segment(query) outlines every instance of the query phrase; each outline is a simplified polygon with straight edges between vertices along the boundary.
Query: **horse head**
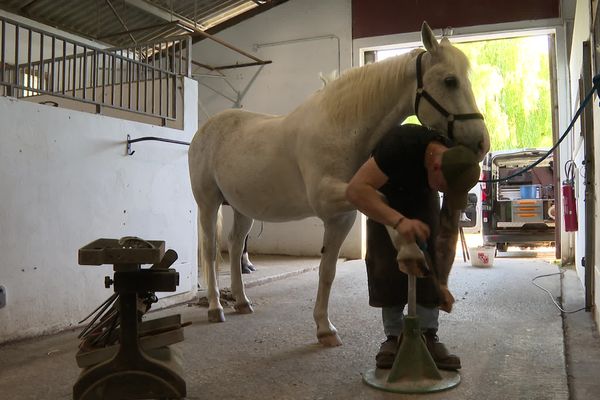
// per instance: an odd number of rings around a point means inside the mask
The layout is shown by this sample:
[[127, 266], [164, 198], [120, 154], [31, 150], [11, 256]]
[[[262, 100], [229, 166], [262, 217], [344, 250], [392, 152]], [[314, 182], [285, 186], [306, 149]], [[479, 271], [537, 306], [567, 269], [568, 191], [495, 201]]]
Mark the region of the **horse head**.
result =
[[417, 88], [415, 96], [415, 113], [422, 124], [438, 131], [446, 133], [451, 139], [472, 149], [482, 159], [489, 150], [490, 145], [489, 134], [483, 118], [478, 109], [468, 76], [469, 68], [469, 62], [464, 53], [452, 45], [448, 39], [444, 37], [438, 42], [428, 24], [423, 22], [421, 33], [424, 46], [427, 51], [417, 55], [416, 71], [417, 75]]

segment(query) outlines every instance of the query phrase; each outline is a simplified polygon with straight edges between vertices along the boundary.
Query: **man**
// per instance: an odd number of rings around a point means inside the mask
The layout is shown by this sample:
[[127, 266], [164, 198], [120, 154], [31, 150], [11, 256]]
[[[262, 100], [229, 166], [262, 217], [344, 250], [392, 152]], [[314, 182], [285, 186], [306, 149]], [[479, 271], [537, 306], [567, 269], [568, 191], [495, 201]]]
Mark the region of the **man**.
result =
[[[378, 143], [370, 159], [365, 162], [350, 181], [346, 193], [347, 199], [369, 218], [367, 222], [367, 253], [366, 258], [370, 305], [382, 308], [383, 327], [387, 340], [383, 342], [376, 357], [376, 367], [381, 368], [392, 368], [403, 327], [403, 311], [407, 302], [407, 275], [400, 271], [396, 258], [398, 253], [384, 225], [391, 227], [408, 241], [416, 241], [428, 256], [429, 263], [435, 263], [436, 257], [435, 238], [437, 234], [440, 217], [439, 192], [443, 192], [447, 206], [454, 210], [465, 209], [468, 191], [479, 179], [480, 171], [476, 155], [469, 149], [463, 146], [452, 147], [449, 139], [427, 128], [416, 125], [402, 125], [394, 128]], [[417, 312], [429, 352], [439, 368], [452, 370], [461, 368], [459, 357], [450, 353], [437, 338], [439, 306], [448, 299], [443, 298], [434, 264], [428, 277], [417, 279]], [[447, 303], [442, 309], [449, 310]]]

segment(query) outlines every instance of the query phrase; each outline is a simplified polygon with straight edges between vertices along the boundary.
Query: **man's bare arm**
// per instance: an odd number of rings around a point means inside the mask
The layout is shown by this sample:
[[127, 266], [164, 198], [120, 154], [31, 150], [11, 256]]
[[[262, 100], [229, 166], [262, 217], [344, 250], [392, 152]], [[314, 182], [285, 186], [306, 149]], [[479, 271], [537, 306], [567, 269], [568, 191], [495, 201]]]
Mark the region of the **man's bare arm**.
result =
[[440, 288], [442, 299], [441, 309], [450, 313], [454, 299], [448, 288], [448, 278], [454, 261], [459, 230], [459, 223], [460, 211], [450, 210], [444, 200], [440, 213], [440, 218], [438, 234], [435, 240], [435, 272]]

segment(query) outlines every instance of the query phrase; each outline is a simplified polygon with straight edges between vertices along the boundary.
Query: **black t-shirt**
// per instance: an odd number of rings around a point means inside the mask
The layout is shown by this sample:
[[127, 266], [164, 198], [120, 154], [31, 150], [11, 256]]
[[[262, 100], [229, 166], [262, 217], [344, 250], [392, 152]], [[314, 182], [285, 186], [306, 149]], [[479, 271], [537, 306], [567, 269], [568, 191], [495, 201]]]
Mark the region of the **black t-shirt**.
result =
[[386, 196], [391, 207], [398, 210], [409, 218], [414, 218], [418, 213], [419, 205], [432, 195], [433, 190], [428, 186], [427, 171], [424, 164], [426, 148], [431, 141], [435, 140], [447, 146], [452, 146], [451, 141], [437, 132], [419, 125], [406, 124], [397, 126], [388, 132], [379, 142], [373, 152], [373, 156], [376, 163], [381, 170], [390, 179], [378, 190]]

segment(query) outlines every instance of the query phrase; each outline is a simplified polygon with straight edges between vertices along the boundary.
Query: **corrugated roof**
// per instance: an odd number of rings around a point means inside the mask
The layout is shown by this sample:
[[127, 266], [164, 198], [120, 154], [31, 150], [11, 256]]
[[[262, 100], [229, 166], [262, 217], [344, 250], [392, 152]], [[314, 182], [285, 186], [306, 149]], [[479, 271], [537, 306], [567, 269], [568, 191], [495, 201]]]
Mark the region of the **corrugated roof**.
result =
[[204, 37], [197, 32], [202, 31], [212, 34], [250, 17], [282, 3], [288, 0], [105, 0], [0, 0], [0, 8], [5, 10], [77, 35], [103, 42], [113, 47], [126, 47], [141, 43], [183, 34], [192, 34], [198, 41]]

